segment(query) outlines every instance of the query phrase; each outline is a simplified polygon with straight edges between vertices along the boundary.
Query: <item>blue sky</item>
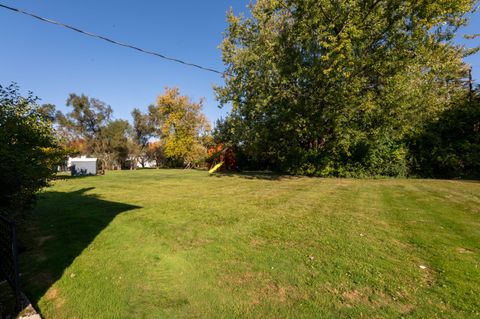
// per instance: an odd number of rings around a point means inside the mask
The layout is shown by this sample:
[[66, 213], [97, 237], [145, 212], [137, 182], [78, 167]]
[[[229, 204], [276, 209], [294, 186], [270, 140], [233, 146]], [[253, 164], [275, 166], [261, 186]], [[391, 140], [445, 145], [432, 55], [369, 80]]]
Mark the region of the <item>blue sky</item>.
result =
[[[65, 101], [69, 93], [81, 93], [100, 99], [113, 107], [115, 118], [130, 119], [130, 113], [134, 106], [144, 110], [162, 93], [165, 86], [178, 86], [182, 92], [195, 100], [205, 97], [204, 112], [212, 122], [225, 115], [228, 109], [219, 109], [212, 90], [212, 84], [222, 85], [221, 77], [215, 74], [177, 64], [98, 40], [0, 8], [0, 84], [5, 85], [13, 81], [18, 83], [23, 91], [30, 90], [43, 99], [41, 103], [52, 103], [62, 110], [66, 110]], [[200, 1], [196, 0], [158, 1], [97, 1], [89, 0], [76, 1], [0, 0], [3, 4], [15, 7], [95, 33], [167, 55], [216, 69], [223, 70], [219, 45], [226, 27], [225, 16], [231, 6], [236, 14], [245, 11], [249, 0], [216, 0]], [[480, 13], [474, 13], [470, 26], [462, 33], [480, 33]], [[480, 78], [480, 58], [478, 54], [466, 60], [474, 66], [474, 78]], [[480, 45], [478, 39], [468, 42], [472, 45]]]

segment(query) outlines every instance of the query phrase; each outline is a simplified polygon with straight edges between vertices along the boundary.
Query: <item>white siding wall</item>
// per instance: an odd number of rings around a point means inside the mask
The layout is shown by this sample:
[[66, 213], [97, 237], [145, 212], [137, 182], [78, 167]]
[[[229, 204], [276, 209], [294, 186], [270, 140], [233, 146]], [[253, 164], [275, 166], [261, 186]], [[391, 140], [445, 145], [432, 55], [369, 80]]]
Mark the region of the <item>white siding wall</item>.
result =
[[89, 174], [96, 175], [96, 169], [97, 165], [96, 164], [96, 159], [90, 160], [91, 161], [81, 160], [77, 161], [73, 158], [70, 164], [75, 166], [75, 170], [78, 174], [82, 174], [82, 170], [84, 175], [85, 174]]

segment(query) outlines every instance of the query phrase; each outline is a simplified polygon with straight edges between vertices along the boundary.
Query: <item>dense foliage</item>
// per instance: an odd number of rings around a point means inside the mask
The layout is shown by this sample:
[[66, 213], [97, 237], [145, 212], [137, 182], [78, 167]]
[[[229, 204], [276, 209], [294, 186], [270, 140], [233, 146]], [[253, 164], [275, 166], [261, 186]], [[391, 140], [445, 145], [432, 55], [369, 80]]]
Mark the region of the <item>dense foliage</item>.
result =
[[431, 121], [426, 127], [425, 131], [414, 139], [410, 147], [411, 151], [411, 156], [416, 174], [431, 177], [452, 178], [452, 177], [475, 178], [480, 178], [480, 95], [476, 94], [470, 98], [465, 98], [456, 103], [449, 109], [442, 113], [439, 118]]
[[222, 44], [223, 58], [227, 67], [224, 86], [216, 88], [217, 96], [222, 104], [232, 103], [232, 113], [218, 126], [216, 139], [236, 147], [239, 160], [254, 168], [267, 168], [295, 174], [345, 176], [401, 176], [409, 173], [409, 139], [423, 132], [426, 123], [442, 114], [450, 107], [453, 99], [465, 90], [461, 81], [467, 70], [462, 60], [465, 51], [451, 43], [457, 28], [467, 23], [465, 17], [475, 3], [471, 0], [421, 1], [390, 0], [386, 1], [272, 0], [258, 0], [251, 8], [251, 15], [247, 17], [228, 14], [229, 25]]
[[37, 99], [30, 94], [25, 97], [20, 94], [18, 86], [13, 84], [5, 87], [0, 85], [0, 211], [14, 217], [22, 213], [33, 201], [37, 191], [48, 184], [48, 180], [54, 173], [63, 156], [63, 152], [57, 144], [52, 127], [51, 119], [48, 115], [47, 109], [37, 105]]
[[157, 131], [163, 146], [165, 156], [173, 162], [185, 167], [196, 167], [205, 161], [207, 154], [206, 145], [209, 139], [210, 125], [202, 111], [203, 101], [193, 102], [186, 96], [182, 96], [177, 88], [166, 88], [164, 94], [158, 97], [156, 107], [150, 110], [158, 129]]
[[[112, 150], [109, 147], [111, 135], [107, 137], [107, 128], [110, 124], [113, 111], [110, 106], [97, 99], [82, 95], [70, 94], [67, 100], [67, 105], [73, 109], [64, 115], [61, 111], [56, 112], [57, 132], [64, 148], [71, 154], [86, 154], [95, 156], [100, 160], [104, 168], [113, 166]], [[73, 148], [80, 145], [83, 148]], [[110, 129], [110, 135], [112, 134], [112, 129]]]
[[[149, 157], [149, 146], [149, 142], [150, 138], [154, 136], [155, 128], [153, 122], [149, 114], [143, 114], [137, 107], [131, 113], [133, 120], [133, 124], [131, 128], [131, 139], [129, 142], [130, 157], [131, 156], [134, 163], [139, 163], [144, 166]], [[150, 157], [151, 160], [156, 160], [156, 158]]]

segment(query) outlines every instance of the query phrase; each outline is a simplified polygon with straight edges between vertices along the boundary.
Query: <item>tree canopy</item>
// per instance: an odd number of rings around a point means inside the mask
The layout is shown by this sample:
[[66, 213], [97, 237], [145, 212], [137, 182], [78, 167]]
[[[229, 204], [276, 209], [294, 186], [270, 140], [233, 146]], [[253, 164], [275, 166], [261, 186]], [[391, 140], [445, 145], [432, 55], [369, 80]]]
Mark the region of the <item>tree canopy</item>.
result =
[[143, 114], [137, 107], [131, 113], [133, 120], [133, 124], [131, 130], [132, 139], [129, 144], [130, 153], [133, 158], [134, 162], [140, 162], [143, 166], [145, 161], [148, 157], [148, 145], [151, 137], [153, 137], [155, 132], [155, 128], [154, 123], [152, 119], [149, 115], [149, 113]]
[[108, 166], [108, 145], [109, 141], [105, 135], [105, 130], [110, 121], [113, 112], [110, 106], [99, 100], [94, 98], [90, 98], [85, 95], [78, 95], [71, 93], [67, 100], [67, 106], [72, 107], [71, 111], [65, 114], [59, 111], [56, 114], [56, 120], [58, 124], [58, 131], [65, 146], [73, 145], [79, 140], [84, 141], [85, 145], [84, 152], [91, 154], [99, 158], [102, 162], [104, 166]]
[[203, 101], [193, 102], [186, 96], [181, 96], [178, 88], [165, 88], [164, 94], [160, 95], [157, 99], [156, 108], [151, 110], [158, 128], [158, 135], [163, 144], [165, 156], [179, 162], [187, 167], [195, 167], [201, 161], [205, 159], [207, 152], [205, 143], [210, 131], [210, 124], [202, 111]]
[[477, 89], [470, 97], [459, 99], [453, 103], [451, 107], [444, 111], [437, 119], [433, 119], [427, 123], [424, 131], [413, 139], [410, 147], [411, 151], [412, 164], [412, 168], [417, 175], [439, 178], [480, 178], [480, 93]]
[[48, 180], [52, 177], [64, 155], [55, 138], [52, 123], [45, 108], [40, 107], [37, 103], [37, 98], [30, 94], [22, 96], [17, 85], [12, 84], [6, 87], [0, 86], [0, 200], [0, 211], [11, 216], [19, 216], [33, 201], [37, 191], [48, 184]]
[[421, 1], [390, 0], [386, 1], [274, 0], [258, 0], [251, 8], [251, 17], [235, 16], [231, 11], [227, 17], [229, 24], [221, 47], [226, 68], [225, 85], [216, 89], [217, 97], [222, 104], [232, 103], [232, 111], [220, 128], [228, 130], [216, 133], [231, 138], [228, 142], [259, 168], [268, 168], [296, 174], [348, 176], [353, 175], [404, 175], [408, 173], [408, 139], [422, 131], [428, 119], [437, 117], [449, 107], [451, 100], [465, 90], [462, 80], [468, 70], [462, 61], [465, 51], [451, 42], [458, 28], [466, 23], [466, 14], [471, 11], [475, 1], [467, 0]]

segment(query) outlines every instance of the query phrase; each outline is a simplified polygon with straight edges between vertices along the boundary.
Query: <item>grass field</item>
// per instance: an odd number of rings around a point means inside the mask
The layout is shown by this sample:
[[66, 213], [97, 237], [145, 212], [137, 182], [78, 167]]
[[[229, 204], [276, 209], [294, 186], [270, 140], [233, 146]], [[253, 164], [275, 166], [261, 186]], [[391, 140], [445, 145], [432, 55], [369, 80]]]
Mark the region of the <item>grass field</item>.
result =
[[480, 318], [480, 183], [464, 181], [417, 180], [367, 180], [296, 178], [257, 174], [224, 175], [210, 176], [204, 171], [172, 170], [110, 171], [104, 176], [58, 180], [42, 194], [24, 240], [28, 249], [21, 257], [23, 287], [45, 318], [219, 318], [245, 317], [268, 318], [400, 318]]

